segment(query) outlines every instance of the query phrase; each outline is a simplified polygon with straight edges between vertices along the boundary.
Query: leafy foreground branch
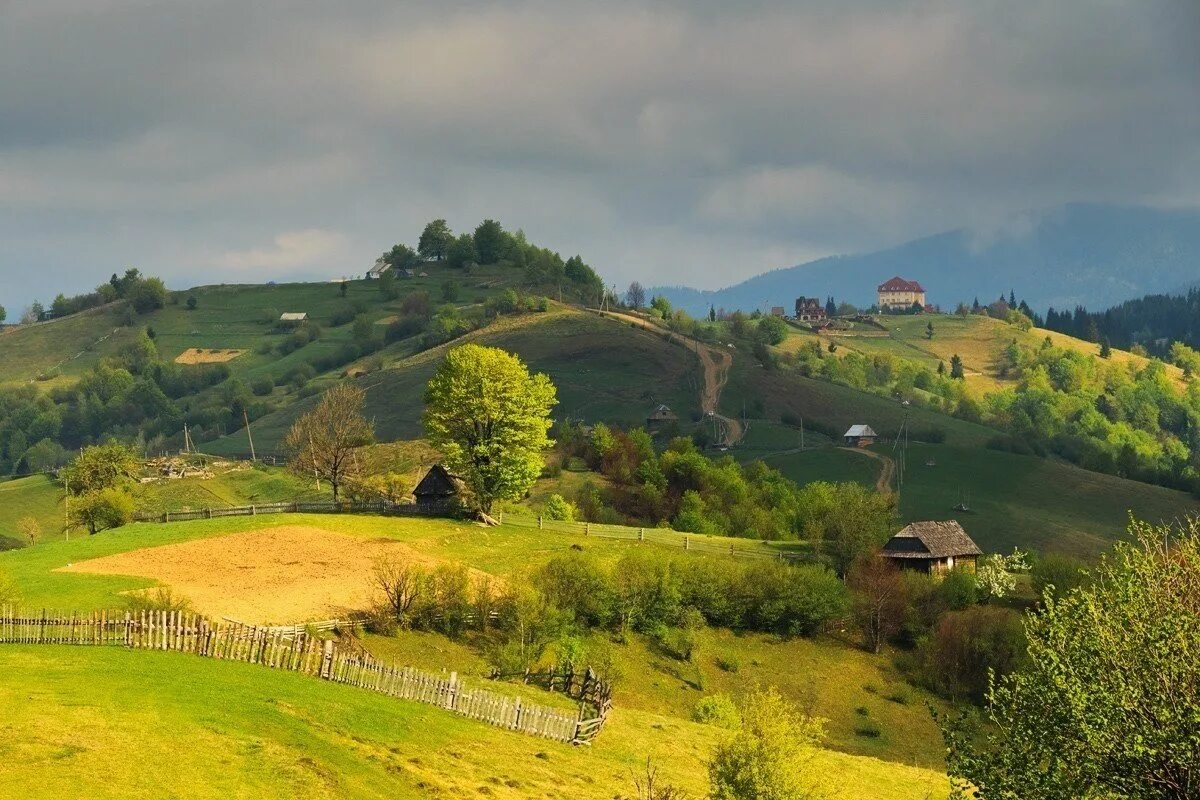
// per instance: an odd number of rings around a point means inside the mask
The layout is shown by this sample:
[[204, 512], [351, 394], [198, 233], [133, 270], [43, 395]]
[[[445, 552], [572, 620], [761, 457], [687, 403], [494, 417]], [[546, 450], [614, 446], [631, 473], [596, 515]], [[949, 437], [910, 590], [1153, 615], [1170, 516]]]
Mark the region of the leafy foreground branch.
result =
[[1136, 542], [1122, 544], [1092, 572], [1092, 584], [1056, 601], [1048, 591], [1044, 611], [1027, 618], [1028, 660], [1025, 667], [992, 685], [986, 716], [993, 725], [982, 737], [968, 719], [951, 720], [944, 726], [951, 775], [958, 781], [958, 796], [1000, 800], [1126, 800], [1200, 797], [1200, 522], [1191, 519], [1176, 529], [1133, 523]]

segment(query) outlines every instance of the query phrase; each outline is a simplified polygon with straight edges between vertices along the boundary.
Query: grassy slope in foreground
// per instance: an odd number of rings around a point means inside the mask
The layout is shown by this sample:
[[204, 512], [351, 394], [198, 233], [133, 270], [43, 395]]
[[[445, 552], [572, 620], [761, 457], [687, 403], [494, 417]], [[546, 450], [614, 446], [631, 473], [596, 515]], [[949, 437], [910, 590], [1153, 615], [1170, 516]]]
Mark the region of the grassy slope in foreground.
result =
[[[630, 777], [650, 755], [667, 779], [680, 783], [698, 797], [704, 796], [705, 761], [719, 733], [713, 728], [645, 713], [616, 710], [609, 727], [592, 748], [575, 748], [492, 728], [438, 710], [292, 674], [176, 654], [83, 648], [4, 645], [0, 651], [0, 706], [6, 708], [5, 737], [0, 742], [0, 797], [39, 799], [80, 795], [94, 798], [223, 797], [468, 798], [571, 798], [605, 800], [630, 791]], [[934, 772], [870, 759], [822, 751], [814, 767], [846, 796], [911, 800], [945, 796], [944, 779]]]
[[[830, 720], [829, 746], [840, 751], [883, 758], [901, 763], [936, 764], [942, 759], [940, 740], [924, 706], [928, 694], [906, 685], [887, 656], [873, 656], [834, 638], [782, 640], [756, 634], [737, 635], [717, 630], [706, 633], [696, 663], [682, 665], [635, 636], [613, 649], [624, 677], [617, 699], [624, 708], [687, 718], [701, 696], [714, 692], [740, 693], [756, 683], [776, 685], [788, 697]], [[518, 576], [579, 545], [601, 561], [612, 563], [639, 544], [506, 525], [490, 530], [451, 521], [349, 516], [282, 515], [179, 523], [134, 525], [93, 537], [46, 543], [0, 555], [0, 574], [9, 576], [18, 589], [21, 607], [64, 610], [117, 609], [126, 604], [122, 592], [153, 586], [153, 580], [123, 576], [56, 572], [67, 564], [143, 548], [276, 526], [309, 525], [373, 540], [384, 537], [405, 543], [420, 555], [439, 561], [456, 561], [506, 579]], [[469, 676], [487, 675], [486, 666], [458, 644], [431, 634], [408, 634], [398, 639], [368, 638], [371, 649], [387, 660], [433, 669], [448, 668]], [[862, 721], [854, 709], [865, 706], [881, 731], [876, 738], [857, 736], [853, 728]], [[737, 673], [730, 673], [717, 664], [718, 656], [741, 663]], [[679, 557], [706, 557], [672, 548], [663, 550]], [[905, 696], [905, 704], [884, 699], [897, 691]], [[423, 660], [420, 653], [431, 648], [435, 652]]]

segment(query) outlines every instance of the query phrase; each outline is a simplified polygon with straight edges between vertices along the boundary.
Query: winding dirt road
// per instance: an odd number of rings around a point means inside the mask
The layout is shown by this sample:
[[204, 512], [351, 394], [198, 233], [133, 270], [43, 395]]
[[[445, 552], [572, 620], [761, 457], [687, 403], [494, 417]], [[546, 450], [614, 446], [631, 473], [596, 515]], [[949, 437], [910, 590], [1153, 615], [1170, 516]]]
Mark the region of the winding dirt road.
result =
[[881, 470], [875, 485], [876, 491], [880, 493], [892, 492], [892, 482], [896, 469], [895, 461], [889, 457], [867, 449], [848, 447], [841, 448], [851, 453], [857, 453], [881, 462]]
[[693, 351], [700, 360], [704, 379], [700, 398], [702, 411], [706, 417], [710, 416], [720, 424], [721, 435], [717, 445], [727, 447], [738, 443], [744, 434], [743, 426], [740, 421], [720, 414], [718, 410], [721, 393], [728, 381], [734, 357], [728, 351], [667, 330], [635, 315], [618, 312], [589, 309], [600, 316], [630, 324], [660, 335], [665, 335], [668, 341], [680, 344]]

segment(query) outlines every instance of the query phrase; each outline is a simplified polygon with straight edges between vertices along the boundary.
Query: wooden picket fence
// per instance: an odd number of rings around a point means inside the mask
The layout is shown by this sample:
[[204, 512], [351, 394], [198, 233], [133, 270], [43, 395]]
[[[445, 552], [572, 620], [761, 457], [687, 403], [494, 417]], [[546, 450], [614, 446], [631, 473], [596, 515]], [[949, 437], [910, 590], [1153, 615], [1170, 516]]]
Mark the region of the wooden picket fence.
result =
[[[274, 629], [229, 622], [214, 622], [193, 613], [169, 611], [112, 612], [100, 611], [81, 614], [22, 613], [8, 607], [0, 609], [0, 644], [64, 644], [90, 646], [121, 646], [132, 649], [183, 652], [214, 659], [244, 662], [281, 670], [292, 671], [394, 697], [440, 707], [490, 725], [562, 742], [581, 744], [590, 742], [601, 731], [610, 706], [610, 693], [589, 671], [580, 684], [589, 688], [577, 694], [581, 701], [578, 712], [533, 704], [489, 690], [465, 687], [453, 671], [448, 676], [381, 663], [360, 649], [349, 648], [301, 629]], [[593, 697], [595, 704], [581, 700]]]

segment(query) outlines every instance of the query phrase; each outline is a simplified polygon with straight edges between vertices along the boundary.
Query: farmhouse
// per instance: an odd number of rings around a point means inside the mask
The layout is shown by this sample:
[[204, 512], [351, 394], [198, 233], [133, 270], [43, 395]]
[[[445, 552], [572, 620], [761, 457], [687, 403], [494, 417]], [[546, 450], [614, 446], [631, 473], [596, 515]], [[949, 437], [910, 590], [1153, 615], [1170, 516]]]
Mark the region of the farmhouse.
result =
[[647, 429], [653, 431], [660, 429], [678, 420], [677, 416], [669, 407], [664, 404], [660, 404], [650, 413], [646, 419]]
[[880, 555], [904, 569], [911, 569], [935, 575], [942, 575], [957, 567], [974, 573], [977, 559], [983, 553], [956, 520], [944, 521], [925, 521], [911, 523], [894, 536], [884, 545]]
[[825, 320], [827, 317], [826, 308], [818, 298], [802, 297], [797, 298], [795, 305], [795, 318], [800, 321], [805, 322], [817, 322]]
[[845, 445], [855, 447], [866, 447], [874, 443], [878, 436], [869, 425], [863, 424], [857, 424], [850, 427], [844, 435]]
[[461, 478], [450, 473], [440, 462], [431, 468], [414, 489], [414, 496], [418, 507], [431, 511], [450, 511], [458, 506], [465, 489], [465, 485]]
[[366, 277], [371, 280], [381, 278], [384, 273], [391, 269], [391, 264], [385, 261], [383, 257], [379, 257], [376, 261], [374, 265], [367, 273]]
[[877, 287], [877, 304], [882, 311], [896, 310], [909, 310], [915, 303], [924, 308], [926, 304], [926, 294], [922, 286], [917, 281], [910, 281], [896, 276]]

